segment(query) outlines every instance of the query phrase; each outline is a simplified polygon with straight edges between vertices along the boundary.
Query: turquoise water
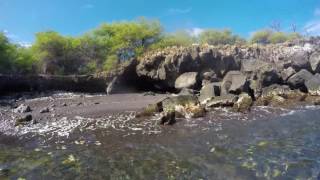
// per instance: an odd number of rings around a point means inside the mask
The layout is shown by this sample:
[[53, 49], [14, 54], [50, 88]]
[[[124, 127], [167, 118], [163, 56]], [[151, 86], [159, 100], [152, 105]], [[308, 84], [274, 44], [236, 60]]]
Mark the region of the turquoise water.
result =
[[181, 120], [174, 126], [161, 128], [161, 133], [148, 135], [139, 133], [131, 133], [130, 135], [125, 131], [100, 128], [82, 131], [75, 129], [68, 137], [34, 135], [30, 133], [22, 136], [0, 136], [0, 179], [81, 179], [317, 179], [320, 172], [320, 111], [316, 108], [304, 108], [300, 109], [283, 111], [277, 110], [273, 111], [262, 109], [256, 109], [250, 115], [232, 114], [219, 114], [212, 113], [204, 119], [188, 120]]

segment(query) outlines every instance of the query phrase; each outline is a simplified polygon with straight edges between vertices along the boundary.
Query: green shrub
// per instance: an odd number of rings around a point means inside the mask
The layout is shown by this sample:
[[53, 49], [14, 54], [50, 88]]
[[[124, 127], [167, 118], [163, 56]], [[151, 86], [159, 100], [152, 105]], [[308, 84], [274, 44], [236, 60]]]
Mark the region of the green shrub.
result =
[[218, 31], [220, 30], [208, 29], [210, 30], [206, 30], [200, 34], [199, 39], [200, 43], [204, 44], [206, 43], [210, 45], [220, 45], [231, 44], [241, 43], [245, 42], [245, 40], [236, 35], [234, 35], [230, 30], [226, 30]]
[[266, 44], [270, 43], [270, 37], [272, 33], [272, 31], [268, 30], [262, 30], [255, 32], [252, 36], [251, 38], [251, 42], [254, 43], [262, 44]]
[[287, 41], [288, 41], [288, 35], [282, 32], [275, 32], [271, 34], [269, 38], [269, 42], [275, 44], [279, 43], [283, 43]]

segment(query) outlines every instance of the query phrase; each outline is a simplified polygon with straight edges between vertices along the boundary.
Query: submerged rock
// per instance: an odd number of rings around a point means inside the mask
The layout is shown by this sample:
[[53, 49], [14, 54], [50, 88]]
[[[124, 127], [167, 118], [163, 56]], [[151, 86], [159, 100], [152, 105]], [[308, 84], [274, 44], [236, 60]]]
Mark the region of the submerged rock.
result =
[[50, 112], [49, 108], [47, 107], [42, 109], [38, 112], [41, 113], [46, 113]]
[[26, 113], [31, 111], [31, 110], [30, 106], [22, 104], [20, 105], [16, 108], [13, 110], [13, 112], [18, 113]]
[[30, 114], [26, 115], [24, 117], [16, 119], [15, 126], [23, 125], [27, 123], [32, 121], [32, 115]]

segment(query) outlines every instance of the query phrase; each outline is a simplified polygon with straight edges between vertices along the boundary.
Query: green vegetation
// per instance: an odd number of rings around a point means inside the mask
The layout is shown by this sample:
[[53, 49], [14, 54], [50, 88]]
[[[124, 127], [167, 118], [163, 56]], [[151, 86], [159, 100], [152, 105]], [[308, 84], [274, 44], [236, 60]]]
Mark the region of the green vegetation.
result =
[[301, 38], [301, 37], [302, 36], [297, 33], [292, 33], [276, 32], [269, 30], [262, 30], [254, 33], [251, 38], [251, 42], [253, 43], [266, 44], [270, 44], [270, 43], [274, 44], [279, 43], [283, 43], [287, 41], [290, 41]]
[[245, 43], [245, 40], [241, 38], [237, 35], [235, 35], [229, 30], [224, 30], [220, 31], [211, 29], [210, 30], [206, 30], [200, 34], [199, 38], [200, 42], [200, 43], [204, 44], [206, 43], [210, 45], [218, 45], [222, 44], [223, 45], [228, 44]]
[[[165, 33], [159, 21], [141, 18], [135, 21], [128, 21], [112, 23], [108, 24], [106, 23], [79, 37], [73, 37], [65, 36], [53, 31], [41, 32], [37, 33], [35, 41], [31, 48], [25, 48], [10, 42], [4, 33], [0, 33], [0, 73], [5, 74], [22, 74], [39, 73], [63, 75], [74, 74], [90, 74], [115, 70], [121, 64], [133, 58], [143, 55], [146, 51], [160, 49], [170, 46], [189, 46], [195, 43], [200, 44], [216, 45], [237, 44], [246, 44], [246, 40], [228, 30], [222, 30], [208, 29], [204, 31], [198, 36], [193, 36], [187, 31], [179, 31], [172, 33]], [[297, 33], [291, 33], [277, 32], [269, 30], [262, 30], [253, 34], [249, 42], [262, 44], [275, 43], [280, 43], [296, 39], [302, 37]]]

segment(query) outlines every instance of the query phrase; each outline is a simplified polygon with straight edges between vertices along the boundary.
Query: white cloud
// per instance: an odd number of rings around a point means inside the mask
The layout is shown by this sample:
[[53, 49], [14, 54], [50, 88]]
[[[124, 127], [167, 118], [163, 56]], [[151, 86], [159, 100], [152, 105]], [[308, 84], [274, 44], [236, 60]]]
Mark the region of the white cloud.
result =
[[188, 8], [183, 9], [177, 8], [172, 8], [167, 11], [171, 14], [186, 14], [191, 12], [192, 10], [192, 8], [190, 7]]
[[11, 40], [17, 40], [19, 37], [18, 36], [14, 34], [9, 32], [9, 31], [5, 29], [6, 30], [3, 30], [4, 35]]
[[316, 16], [320, 16], [320, 8], [316, 8], [314, 12], [315, 17]]
[[19, 45], [23, 47], [28, 48], [32, 46], [32, 43], [28, 42], [18, 42]]
[[308, 35], [316, 36], [320, 36], [320, 19], [316, 20], [313, 20], [307, 23], [304, 27], [304, 29]]
[[95, 6], [92, 4], [86, 4], [81, 7], [84, 9], [93, 9]]
[[195, 27], [195, 28], [188, 29], [187, 31], [190, 35], [195, 37], [200, 35], [204, 30], [205, 29]]

